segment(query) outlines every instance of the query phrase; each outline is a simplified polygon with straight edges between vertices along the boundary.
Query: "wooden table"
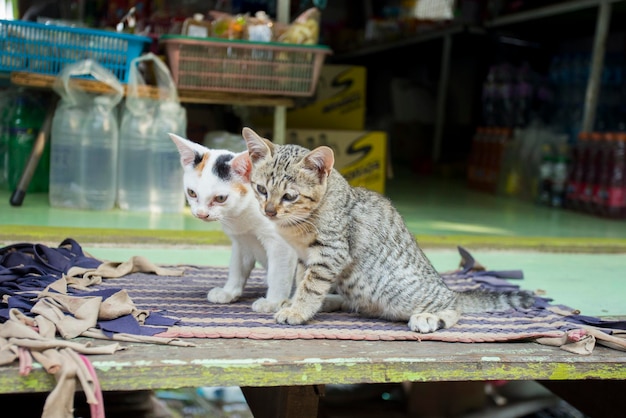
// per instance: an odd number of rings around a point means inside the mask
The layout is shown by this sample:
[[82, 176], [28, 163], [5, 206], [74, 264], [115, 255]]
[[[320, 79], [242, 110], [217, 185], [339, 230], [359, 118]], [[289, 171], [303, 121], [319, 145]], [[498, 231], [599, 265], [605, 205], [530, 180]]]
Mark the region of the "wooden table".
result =
[[[318, 400], [325, 384], [416, 382], [451, 382], [497, 380], [537, 380], [576, 406], [597, 411], [610, 407], [613, 412], [624, 406], [623, 398], [615, 396], [626, 389], [626, 353], [597, 346], [591, 356], [572, 354], [557, 348], [530, 342], [514, 343], [461, 343], [390, 341], [289, 340], [213, 339], [190, 339], [198, 346], [184, 347], [134, 343], [125, 345], [128, 349], [109, 355], [89, 356], [97, 372], [103, 391], [130, 391], [210, 386], [241, 386], [255, 417], [289, 417], [308, 418], [317, 416]], [[0, 367], [0, 393], [50, 392], [55, 386], [54, 378], [38, 367], [27, 377], [19, 376], [17, 364]]]

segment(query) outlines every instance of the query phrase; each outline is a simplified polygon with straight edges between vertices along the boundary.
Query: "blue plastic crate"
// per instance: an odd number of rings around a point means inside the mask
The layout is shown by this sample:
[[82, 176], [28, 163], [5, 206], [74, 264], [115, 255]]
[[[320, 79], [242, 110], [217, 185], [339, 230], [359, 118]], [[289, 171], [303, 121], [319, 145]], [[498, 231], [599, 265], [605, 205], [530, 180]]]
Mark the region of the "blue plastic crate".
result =
[[121, 82], [126, 83], [130, 67], [131, 60], [139, 56], [152, 39], [148, 37], [126, 34], [103, 30], [51, 25], [25, 21], [14, 21], [0, 20], [0, 71], [6, 72], [17, 71], [23, 71], [49, 75], [57, 75], [63, 68], [69, 64], [89, 58], [96, 61], [117, 76]]

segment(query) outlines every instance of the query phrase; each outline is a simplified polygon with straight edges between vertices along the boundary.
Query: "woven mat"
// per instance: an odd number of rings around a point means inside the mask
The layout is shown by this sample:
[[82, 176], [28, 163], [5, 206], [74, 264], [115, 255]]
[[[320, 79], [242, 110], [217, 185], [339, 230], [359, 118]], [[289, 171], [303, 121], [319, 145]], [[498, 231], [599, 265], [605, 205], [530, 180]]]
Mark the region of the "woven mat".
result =
[[[212, 287], [222, 287], [227, 277], [227, 267], [210, 267], [176, 266], [186, 269], [183, 276], [175, 277], [136, 273], [113, 279], [107, 279], [100, 287], [120, 287], [126, 290], [138, 308], [160, 313], [178, 319], [177, 323], [157, 336], [183, 338], [239, 338], [262, 339], [333, 339], [356, 340], [432, 340], [454, 342], [496, 342], [533, 339], [541, 337], [559, 337], [569, 330], [579, 328], [578, 324], [571, 321], [565, 316], [540, 306], [529, 310], [478, 314], [465, 314], [455, 326], [429, 334], [421, 334], [409, 331], [406, 322], [392, 322], [380, 319], [362, 317], [356, 314], [343, 312], [319, 313], [308, 324], [296, 326], [276, 324], [271, 314], [253, 312], [251, 306], [254, 301], [265, 294], [264, 270], [254, 269], [241, 298], [237, 302], [229, 304], [212, 304], [207, 301], [206, 294]], [[506, 290], [519, 288], [507, 280], [487, 275], [471, 275], [453, 272], [443, 274], [444, 279], [450, 288], [461, 291], [481, 287], [493, 290]]]

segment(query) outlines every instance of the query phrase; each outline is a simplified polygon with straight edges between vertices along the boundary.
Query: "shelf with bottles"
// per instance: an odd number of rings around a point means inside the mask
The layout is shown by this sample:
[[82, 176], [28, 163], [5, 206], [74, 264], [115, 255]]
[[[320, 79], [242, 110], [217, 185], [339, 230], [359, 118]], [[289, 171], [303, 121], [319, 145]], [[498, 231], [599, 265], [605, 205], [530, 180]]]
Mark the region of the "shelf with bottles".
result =
[[513, 197], [550, 207], [567, 209], [587, 214], [614, 219], [626, 219], [626, 131], [603, 131], [581, 132], [572, 144], [566, 134], [556, 132], [550, 127], [535, 121], [526, 127], [513, 130], [507, 127], [478, 127], [474, 136], [468, 164], [467, 183], [470, 188], [503, 196]]
[[581, 132], [577, 142], [572, 149], [570, 169], [567, 177], [564, 207], [576, 211], [593, 215], [615, 219], [626, 219], [626, 131], [595, 132]]

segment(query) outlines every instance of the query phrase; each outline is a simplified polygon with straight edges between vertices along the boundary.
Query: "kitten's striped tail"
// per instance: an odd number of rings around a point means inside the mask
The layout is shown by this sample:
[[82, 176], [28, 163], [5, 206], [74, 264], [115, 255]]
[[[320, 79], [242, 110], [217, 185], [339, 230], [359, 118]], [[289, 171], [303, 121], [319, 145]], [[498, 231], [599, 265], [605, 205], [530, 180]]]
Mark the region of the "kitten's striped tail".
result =
[[511, 309], [527, 309], [534, 305], [535, 299], [532, 293], [524, 291], [492, 292], [480, 290], [472, 290], [458, 293], [457, 303], [457, 307], [460, 311], [469, 313], [474, 312], [499, 311], [505, 311]]

